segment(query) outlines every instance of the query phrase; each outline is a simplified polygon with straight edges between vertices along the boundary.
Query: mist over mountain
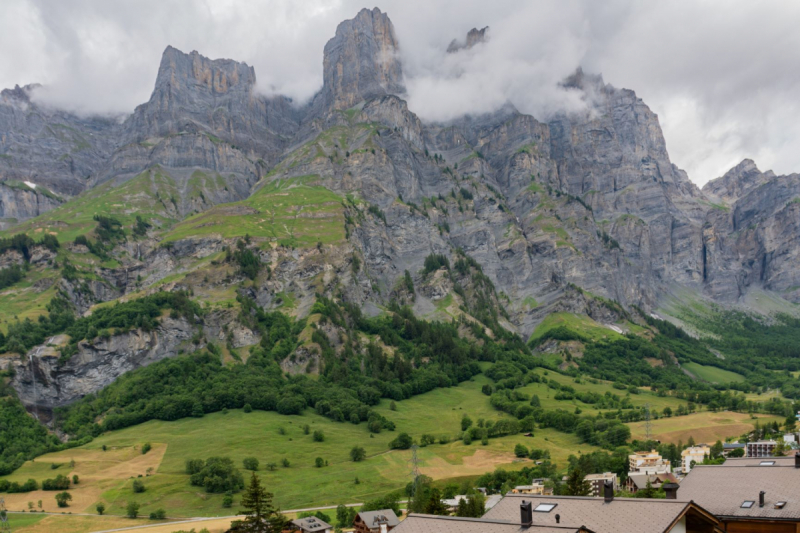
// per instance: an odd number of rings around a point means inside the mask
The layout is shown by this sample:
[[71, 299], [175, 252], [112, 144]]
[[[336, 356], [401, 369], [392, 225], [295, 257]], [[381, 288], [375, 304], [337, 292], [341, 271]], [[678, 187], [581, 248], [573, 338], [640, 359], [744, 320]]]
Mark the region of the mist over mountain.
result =
[[[0, 96], [0, 209], [5, 234], [54, 235], [75, 254], [85, 254], [85, 283], [66, 278], [53, 281], [81, 315], [98, 303], [166, 288], [210, 295], [223, 291], [249, 299], [265, 310], [284, 309], [290, 300], [292, 315], [305, 318], [321, 295], [350, 304], [372, 317], [395, 300], [410, 305], [417, 316], [442, 319], [460, 317], [526, 337], [554, 311], [582, 314], [608, 324], [634, 309], [661, 313], [669, 302], [693, 297], [731, 308], [750, 308], [759, 296], [781, 311], [800, 301], [800, 176], [762, 172], [748, 159], [700, 190], [671, 159], [658, 117], [633, 90], [614, 87], [599, 74], [573, 66], [566, 73], [533, 64], [542, 86], [526, 88], [547, 96], [537, 106], [517, 106], [511, 97], [483, 87], [476, 72], [504, 72], [496, 81], [504, 85], [518, 73], [508, 65], [493, 63], [492, 48], [514, 40], [494, 25], [449, 36], [439, 53], [443, 75], [419, 75], [426, 67], [405, 65], [401, 36], [387, 14], [375, 7], [341, 23], [322, 51], [322, 88], [305, 102], [262, 90], [255, 68], [233, 59], [214, 59], [168, 46], [163, 52], [151, 96], [121, 120], [76, 114], [37, 101], [33, 85], [4, 90]], [[174, 318], [155, 335], [115, 337], [103, 347], [78, 343], [79, 354], [65, 363], [55, 356], [39, 358], [40, 370], [19, 367], [15, 385], [24, 401], [32, 401], [37, 380], [48, 408], [63, 405], [106, 386], [124, 372], [176, 354], [193, 326], [183, 318]], [[242, 278], [217, 272], [216, 255], [243, 246], [267, 268], [245, 285]], [[236, 331], [232, 346], [251, 346], [258, 336], [231, 313], [221, 311], [201, 325], [209, 334]], [[96, 251], [75, 236], [103, 237], [98, 217], [117, 217], [123, 232]], [[319, 355], [300, 348], [282, 364], [293, 372]], [[499, 95], [466, 112], [474, 96], [460, 91], [465, 86]], [[8, 251], [4, 265], [28, 261]]]

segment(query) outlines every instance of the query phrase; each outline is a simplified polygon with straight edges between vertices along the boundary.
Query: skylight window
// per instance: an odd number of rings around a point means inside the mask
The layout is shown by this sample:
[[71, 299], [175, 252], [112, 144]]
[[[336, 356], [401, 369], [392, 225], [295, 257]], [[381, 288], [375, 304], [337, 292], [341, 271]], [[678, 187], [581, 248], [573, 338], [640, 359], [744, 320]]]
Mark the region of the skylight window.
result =
[[771, 466], [775, 465], [775, 461], [761, 461], [760, 464], [760, 466]]
[[744, 501], [741, 506], [741, 508], [752, 508], [755, 502], [753, 501]]
[[775, 503], [774, 508], [778, 509], [782, 509], [786, 504], [788, 502], [784, 501], [780, 501]]
[[542, 503], [544, 504], [540, 504], [533, 510], [536, 512], [549, 512], [553, 510], [556, 506], [558, 504]]

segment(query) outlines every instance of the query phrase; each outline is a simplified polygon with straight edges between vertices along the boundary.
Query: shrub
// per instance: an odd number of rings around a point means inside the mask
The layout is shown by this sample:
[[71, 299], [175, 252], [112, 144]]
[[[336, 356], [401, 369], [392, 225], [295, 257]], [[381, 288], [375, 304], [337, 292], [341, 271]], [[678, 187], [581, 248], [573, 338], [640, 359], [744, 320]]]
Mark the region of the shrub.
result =
[[71, 494], [65, 491], [60, 493], [55, 496], [56, 501], [59, 508], [64, 508], [69, 506], [68, 502], [72, 500]]
[[211, 457], [205, 463], [201, 470], [190, 476], [190, 483], [195, 486], [200, 486], [210, 493], [224, 493], [228, 491], [236, 492], [244, 487], [244, 479], [240, 472], [235, 468], [232, 460], [227, 457]]
[[515, 446], [514, 451], [516, 457], [520, 458], [527, 457], [529, 453], [529, 451], [525, 445], [519, 443]]
[[249, 404], [245, 404], [243, 408], [244, 413], [251, 413], [253, 409], [251, 405], [248, 403]]
[[149, 519], [154, 520], [162, 520], [166, 518], [166, 511], [162, 508], [160, 508], [150, 513], [149, 518]]
[[391, 449], [409, 449], [413, 444], [413, 439], [406, 433], [400, 433], [395, 439], [391, 441], [389, 445]]
[[147, 454], [152, 448], [151, 444], [149, 442], [142, 445], [141, 452], [143, 454]]
[[291, 467], [290, 466], [290, 461], [287, 459], [289, 458], [283, 458], [281, 462], [282, 466], [285, 468]]
[[146, 488], [142, 480], [137, 479], [133, 481], [132, 489], [133, 488], [133, 493], [141, 493], [145, 492]]
[[259, 462], [257, 458], [253, 457], [248, 457], [243, 460], [243, 465], [244, 469], [252, 471], [257, 471], [259, 466]]
[[351, 449], [350, 454], [351, 460], [354, 462], [358, 462], [363, 461], [366, 457], [366, 452], [364, 448], [356, 446]]
[[105, 510], [106, 509], [104, 504], [101, 502], [96, 505], [96, 510], [98, 514], [99, 515], [103, 515]]
[[129, 501], [127, 505], [126, 510], [126, 516], [133, 519], [137, 518], [139, 513], [140, 505], [139, 503], [133, 501]]
[[316, 442], [323, 442], [325, 439], [324, 433], [320, 430], [316, 430], [313, 434], [313, 441]]
[[317, 457], [315, 460], [315, 467], [320, 468], [324, 466], [325, 466], [325, 460], [322, 458], [321, 457]]

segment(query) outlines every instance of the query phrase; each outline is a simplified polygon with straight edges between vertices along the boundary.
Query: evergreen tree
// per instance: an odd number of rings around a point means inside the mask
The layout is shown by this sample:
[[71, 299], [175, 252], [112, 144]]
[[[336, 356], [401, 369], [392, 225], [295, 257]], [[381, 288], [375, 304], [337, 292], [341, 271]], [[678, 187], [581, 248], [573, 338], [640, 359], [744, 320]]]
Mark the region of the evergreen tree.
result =
[[282, 531], [286, 524], [286, 518], [272, 505], [273, 494], [268, 492], [261, 486], [259, 478], [253, 472], [250, 483], [241, 498], [241, 504], [245, 510], [238, 512], [247, 516], [242, 520], [234, 521], [229, 532], [234, 533], [277, 533]]
[[570, 472], [567, 480], [566, 489], [566, 494], [573, 496], [588, 496], [591, 492], [591, 487], [590, 483], [586, 481], [583, 473], [580, 469], [576, 468]]
[[439, 489], [433, 488], [429, 491], [429, 497], [424, 509], [424, 513], [435, 515], [448, 515], [448, 509], [441, 500], [441, 494]]

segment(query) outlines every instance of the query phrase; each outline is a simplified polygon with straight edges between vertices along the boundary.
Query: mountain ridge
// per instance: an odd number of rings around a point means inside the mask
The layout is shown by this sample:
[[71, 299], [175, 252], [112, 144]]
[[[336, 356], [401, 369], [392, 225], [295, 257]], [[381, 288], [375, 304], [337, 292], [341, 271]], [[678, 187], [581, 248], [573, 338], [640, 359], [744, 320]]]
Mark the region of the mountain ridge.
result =
[[[397, 40], [390, 18], [376, 7], [340, 24], [323, 53], [323, 89], [300, 109], [284, 97], [258, 95], [254, 69], [243, 63], [165, 48], [151, 97], [122, 122], [82, 119], [60, 111], [46, 111], [24, 101], [24, 88], [1, 93], [0, 126], [12, 134], [0, 138], [0, 214], [8, 219], [6, 234], [53, 235], [63, 244], [55, 262], [78, 265], [79, 280], [51, 279], [80, 313], [117, 298], [132, 298], [162, 290], [191, 290], [206, 306], [241, 305], [239, 297], [251, 298], [261, 308], [306, 318], [321, 296], [354, 305], [369, 315], [380, 314], [394, 299], [407, 302], [418, 316], [442, 320], [463, 319], [528, 337], [551, 312], [592, 312], [586, 295], [628, 309], [656, 310], [676, 286], [721, 305], [739, 305], [752, 289], [767, 290], [788, 302], [800, 302], [799, 253], [800, 177], [778, 177], [745, 163], [700, 190], [671, 162], [657, 117], [633, 90], [616, 88], [579, 69], [563, 85], [582, 92], [589, 108], [542, 122], [507, 105], [493, 113], [438, 124], [421, 121], [405, 102]], [[20, 366], [15, 384], [23, 392], [37, 385], [59, 390], [61, 380], [79, 380], [68, 387], [89, 395], [103, 382], [53, 364], [35, 374]], [[219, 312], [212, 322], [197, 324], [207, 337], [227, 339], [223, 326], [256, 343], [259, 337], [232, 313]], [[156, 348], [143, 359], [140, 348], [119, 339], [114, 352], [133, 367], [176, 354], [176, 346]], [[470, 280], [426, 267], [431, 256], [475, 262]], [[102, 240], [97, 217], [117, 217], [122, 233], [93, 249]], [[235, 269], [231, 251], [239, 248], [259, 267], [252, 278]], [[319, 360], [306, 345], [291, 356], [306, 362]], [[53, 190], [53, 199], [38, 188], [13, 186], [22, 180]], [[99, 372], [112, 375], [116, 364], [110, 356]], [[90, 340], [81, 340], [82, 358], [92, 354]], [[46, 407], [60, 405], [57, 393]], [[286, 368], [301, 368], [290, 358]]]

